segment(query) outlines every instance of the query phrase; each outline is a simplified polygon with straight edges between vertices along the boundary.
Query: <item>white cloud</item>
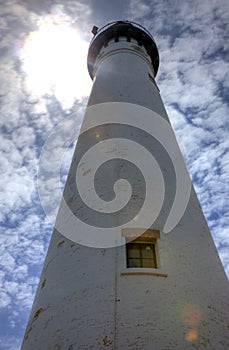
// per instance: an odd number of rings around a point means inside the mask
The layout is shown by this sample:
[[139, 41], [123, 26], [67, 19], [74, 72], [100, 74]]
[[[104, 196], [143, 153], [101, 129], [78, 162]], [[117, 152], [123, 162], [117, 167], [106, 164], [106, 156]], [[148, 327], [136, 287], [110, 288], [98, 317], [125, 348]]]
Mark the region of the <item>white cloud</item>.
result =
[[15, 336], [8, 337], [10, 336], [5, 336], [0, 339], [0, 349], [3, 350], [15, 350], [20, 349], [21, 342], [22, 341]]
[[151, 7], [143, 1], [137, 0], [132, 0], [131, 2], [130, 0], [129, 15], [132, 20], [136, 20], [149, 14], [151, 10]]
[[0, 262], [1, 266], [6, 272], [7, 273], [13, 271], [16, 265], [15, 259], [11, 254], [6, 251], [5, 251], [1, 253], [1, 258]]
[[8, 307], [6, 306], [10, 305], [11, 301], [11, 298], [10, 297], [4, 289], [0, 288], [0, 307], [3, 308]]

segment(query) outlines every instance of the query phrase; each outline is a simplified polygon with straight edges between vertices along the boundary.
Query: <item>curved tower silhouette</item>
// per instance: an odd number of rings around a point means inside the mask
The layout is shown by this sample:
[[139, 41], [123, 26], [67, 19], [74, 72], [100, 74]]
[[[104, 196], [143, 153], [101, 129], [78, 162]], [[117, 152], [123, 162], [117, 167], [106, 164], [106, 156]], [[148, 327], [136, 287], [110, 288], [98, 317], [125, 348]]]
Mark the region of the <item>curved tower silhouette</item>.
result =
[[208, 349], [225, 350], [228, 346], [226, 335], [226, 299], [228, 295], [227, 281], [199, 203], [194, 191], [162, 101], [155, 79], [159, 64], [159, 56], [155, 41], [147, 30], [135, 23], [126, 21], [117, 21], [100, 29], [93, 27], [94, 37], [89, 47], [88, 68], [93, 84], [81, 130], [73, 158], [56, 222], [22, 346], [22, 350], [59, 349], [69, 350], [100, 349], [120, 350]]

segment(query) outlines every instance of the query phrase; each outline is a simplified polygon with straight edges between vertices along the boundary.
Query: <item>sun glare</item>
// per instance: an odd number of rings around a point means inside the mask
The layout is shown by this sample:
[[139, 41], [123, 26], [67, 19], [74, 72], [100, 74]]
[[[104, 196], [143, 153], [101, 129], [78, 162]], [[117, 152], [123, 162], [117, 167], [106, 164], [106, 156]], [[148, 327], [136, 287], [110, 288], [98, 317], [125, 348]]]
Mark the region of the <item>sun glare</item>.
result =
[[26, 75], [25, 84], [25, 88], [28, 93], [34, 96], [41, 96], [47, 94], [54, 94], [64, 108], [69, 108], [73, 105], [74, 101], [88, 95], [90, 90], [91, 82], [86, 68], [88, 43], [80, 38], [80, 36], [76, 29], [64, 18], [50, 16], [39, 23], [39, 30], [30, 33], [25, 42], [23, 47], [21, 56], [23, 63], [23, 69]]

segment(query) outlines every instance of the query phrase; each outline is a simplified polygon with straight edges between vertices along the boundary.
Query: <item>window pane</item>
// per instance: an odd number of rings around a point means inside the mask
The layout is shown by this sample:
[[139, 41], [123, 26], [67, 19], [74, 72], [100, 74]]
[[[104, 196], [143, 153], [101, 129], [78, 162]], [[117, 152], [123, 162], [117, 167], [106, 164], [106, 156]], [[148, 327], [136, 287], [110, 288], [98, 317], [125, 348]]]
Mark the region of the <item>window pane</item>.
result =
[[156, 268], [155, 260], [153, 259], [142, 259], [142, 267], [149, 268]]
[[140, 267], [141, 267], [141, 260], [139, 259], [129, 259], [128, 262], [128, 267], [137, 267], [135, 268]]
[[141, 257], [144, 258], [153, 258], [154, 254], [154, 245], [150, 244], [142, 244], [141, 247]]
[[128, 244], [127, 245], [128, 253], [128, 257], [131, 258], [140, 258], [140, 249], [139, 244], [135, 243], [130, 243]]

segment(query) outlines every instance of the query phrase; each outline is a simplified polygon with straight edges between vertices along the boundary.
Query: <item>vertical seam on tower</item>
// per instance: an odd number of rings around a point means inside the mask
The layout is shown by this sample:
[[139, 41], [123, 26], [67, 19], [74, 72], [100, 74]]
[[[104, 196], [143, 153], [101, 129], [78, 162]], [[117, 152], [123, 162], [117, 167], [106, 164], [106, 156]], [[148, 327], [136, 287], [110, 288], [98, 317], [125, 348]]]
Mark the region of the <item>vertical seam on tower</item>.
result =
[[119, 248], [115, 247], [115, 275], [114, 298], [114, 346], [114, 350], [116, 350], [116, 340], [117, 324], [117, 255], [118, 251], [116, 250]]

